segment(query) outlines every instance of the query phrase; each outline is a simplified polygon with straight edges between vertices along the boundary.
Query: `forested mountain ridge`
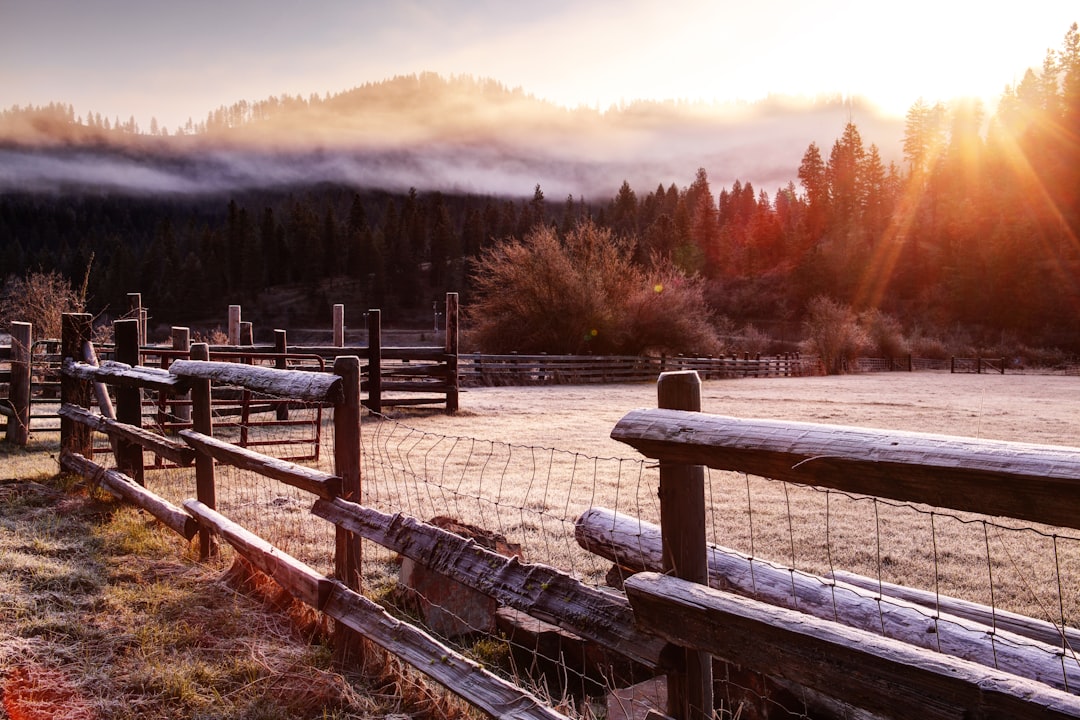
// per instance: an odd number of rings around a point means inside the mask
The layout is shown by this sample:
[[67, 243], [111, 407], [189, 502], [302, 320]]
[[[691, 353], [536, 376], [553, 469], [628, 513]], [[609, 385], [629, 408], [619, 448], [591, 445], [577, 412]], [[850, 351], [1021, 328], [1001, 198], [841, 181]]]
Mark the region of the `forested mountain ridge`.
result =
[[152, 119], [150, 129], [140, 127], [133, 117], [109, 119], [59, 103], [41, 107], [12, 108], [0, 113], [0, 161], [9, 171], [0, 175], [0, 190], [72, 188], [80, 183], [113, 191], [150, 194], [163, 192], [206, 193], [287, 186], [310, 182], [335, 182], [359, 187], [526, 194], [539, 181], [550, 193], [601, 196], [625, 178], [635, 185], [678, 182], [703, 165], [725, 183], [738, 179], [773, 188], [793, 179], [799, 151], [810, 142], [826, 142], [846, 118], [857, 117], [864, 133], [885, 149], [886, 158], [898, 158], [902, 121], [885, 118], [861, 101], [827, 97], [800, 104], [778, 98], [751, 104], [724, 104], [638, 101], [604, 111], [583, 107], [568, 109], [487, 80], [424, 73], [371, 83], [334, 95], [302, 97], [282, 96], [216, 108], [202, 120], [168, 130]]
[[[791, 167], [783, 182], [768, 184], [742, 174], [728, 181], [729, 163], [713, 164], [702, 145], [697, 161], [673, 180], [658, 172], [641, 182], [614, 161], [560, 166], [573, 178], [580, 168], [608, 189], [596, 194], [563, 193], [545, 181], [547, 142], [522, 143], [519, 156], [464, 133], [451, 142], [417, 142], [415, 152], [384, 146], [375, 176], [409, 184], [374, 185], [335, 173], [349, 153], [325, 146], [311, 152], [274, 149], [290, 161], [277, 177], [257, 162], [263, 152], [225, 141], [236, 135], [271, 137], [312, 112], [347, 117], [349, 107], [377, 105], [388, 126], [398, 105], [411, 107], [427, 83], [446, 88], [459, 80], [417, 77], [389, 82], [399, 96], [374, 103], [364, 88], [337, 96], [295, 102], [296, 109], [225, 107], [194, 135], [139, 136], [138, 143], [202, 148], [189, 156], [170, 150], [154, 168], [140, 163], [143, 151], [120, 143], [116, 151], [58, 141], [50, 148], [4, 145], [0, 175], [10, 183], [0, 197], [0, 274], [54, 269], [78, 281], [90, 266], [90, 296], [97, 307], [122, 307], [123, 293], [139, 289], [162, 323], [218, 316], [225, 303], [238, 301], [270, 312], [273, 294], [287, 293], [293, 319], [325, 317], [330, 302], [385, 309], [387, 319], [430, 308], [445, 290], [460, 290], [467, 304], [477, 259], [503, 238], [525, 236], [540, 224], [564, 233], [585, 218], [628, 242], [635, 262], [644, 267], [663, 261], [704, 280], [708, 309], [737, 323], [798, 322], [812, 299], [823, 295], [856, 309], [889, 313], [912, 334], [962, 333], [977, 348], [1040, 344], [1080, 352], [1080, 37], [1075, 24], [1039, 71], [1029, 70], [989, 117], [979, 105], [914, 103], [901, 125], [901, 156], [892, 162], [854, 117], [836, 121], [826, 141], [804, 141], [782, 164]], [[123, 158], [108, 174], [136, 173], [134, 183], [158, 188], [135, 197], [99, 183], [89, 169], [78, 192], [43, 193], [7, 160], [18, 154], [40, 170], [66, 153], [100, 166], [102, 154]], [[662, 128], [675, 106], [632, 105], [618, 111], [626, 127]], [[424, 184], [436, 178], [484, 174], [498, 191]], [[473, 97], [489, 92], [516, 109], [538, 100], [468, 79]], [[481, 169], [451, 151], [468, 146], [489, 159]], [[227, 181], [254, 176], [273, 177], [255, 188]], [[167, 191], [178, 176], [187, 176], [189, 194]], [[553, 131], [537, 112], [533, 140]], [[635, 160], [651, 151], [628, 143], [624, 156]], [[559, 111], [549, 117], [589, 117], [593, 110]], [[453, 111], [432, 126], [456, 128]], [[720, 127], [698, 117], [703, 134]], [[4, 123], [30, 112], [6, 112]], [[210, 157], [212, 172], [194, 158]], [[440, 157], [442, 176], [430, 164]]]

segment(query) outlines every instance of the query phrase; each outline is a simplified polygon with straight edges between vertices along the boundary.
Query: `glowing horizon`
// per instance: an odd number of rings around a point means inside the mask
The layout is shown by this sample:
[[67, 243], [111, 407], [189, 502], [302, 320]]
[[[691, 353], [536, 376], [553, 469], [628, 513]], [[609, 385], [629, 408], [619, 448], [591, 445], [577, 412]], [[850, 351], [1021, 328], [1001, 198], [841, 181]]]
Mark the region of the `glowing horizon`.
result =
[[795, 0], [737, 7], [704, 0], [680, 0], [660, 5], [642, 0], [603, 0], [585, 5], [562, 0], [524, 8], [495, 0], [379, 3], [320, 0], [297, 7], [282, 0], [213, 3], [206, 0], [168, 6], [130, 0], [78, 3], [67, 0], [40, 0], [0, 10], [0, 106], [71, 102], [79, 117], [93, 111], [111, 119], [134, 117], [145, 132], [153, 116], [170, 131], [221, 106], [275, 96], [338, 93], [363, 84], [421, 72], [488, 78], [566, 107], [588, 106], [603, 110], [636, 100], [724, 102], [754, 102], [773, 95], [811, 99], [823, 96], [861, 97], [894, 116], [902, 116], [919, 97], [929, 102], [978, 97], [991, 113], [1004, 87], [1018, 82], [1028, 67], [1039, 68], [1047, 50], [1056, 49], [1080, 10], [1065, 0], [1040, 2], [1037, 12], [1009, 15], [927, 0], [885, 5], [826, 0], [812, 4]]

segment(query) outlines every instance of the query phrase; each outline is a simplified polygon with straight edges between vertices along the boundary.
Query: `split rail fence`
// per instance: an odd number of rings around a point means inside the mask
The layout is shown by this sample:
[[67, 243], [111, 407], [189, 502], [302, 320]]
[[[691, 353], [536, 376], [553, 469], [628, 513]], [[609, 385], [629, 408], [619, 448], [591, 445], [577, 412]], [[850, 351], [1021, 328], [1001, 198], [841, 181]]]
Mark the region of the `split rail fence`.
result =
[[[1080, 717], [1080, 667], [1072, 650], [1080, 632], [930, 595], [912, 600], [887, 597], [882, 582], [851, 576], [810, 581], [793, 572], [720, 552], [705, 542], [704, 467], [738, 471], [794, 483], [1071, 528], [1080, 528], [1080, 449], [796, 423], [734, 419], [700, 413], [700, 379], [694, 371], [665, 373], [659, 381], [659, 408], [630, 411], [616, 426], [611, 435], [660, 462], [660, 527], [596, 507], [577, 519], [577, 543], [635, 573], [625, 581], [626, 596], [598, 589], [548, 565], [521, 562], [400, 512], [388, 513], [361, 505], [361, 378], [359, 357], [337, 357], [331, 374], [211, 361], [205, 344], [192, 346], [192, 359], [174, 360], [166, 369], [116, 363], [89, 364], [89, 315], [64, 317], [61, 466], [144, 508], [189, 540], [198, 535], [201, 555], [208, 557], [219, 538], [295, 596], [335, 620], [339, 658], [359, 653], [358, 636], [366, 637], [494, 717], [556, 719], [563, 717], [532, 692], [492, 672], [412, 624], [398, 619], [361, 594], [361, 538], [372, 541], [524, 614], [545, 620], [654, 674], [667, 675], [668, 697], [661, 711], [680, 719], [712, 718], [721, 703], [714, 697], [714, 669], [726, 661], [881, 717]], [[278, 398], [321, 404], [332, 413], [334, 469], [328, 472], [275, 458], [215, 437], [212, 388], [222, 384]], [[309, 494], [312, 515], [327, 520], [333, 533], [334, 571], [322, 573], [217, 511], [217, 473], [222, 466], [242, 468]], [[140, 428], [142, 390], [191, 395], [192, 427], [169, 437]], [[153, 492], [142, 462], [144, 450], [194, 470], [194, 495], [176, 505]], [[115, 470], [90, 460], [92, 432], [106, 433], [116, 457]], [[96, 395], [99, 413], [89, 410]]]
[[[360, 537], [345, 525], [372, 520], [356, 502], [360, 495], [360, 360], [354, 356], [337, 357], [329, 374], [211, 361], [205, 343], [192, 346], [192, 359], [173, 361], [167, 370], [109, 362], [96, 365], [79, 360], [90, 345], [90, 315], [64, 315], [62, 394], [61, 468], [89, 479], [115, 495], [143, 508], [190, 541], [198, 534], [201, 558], [217, 552], [216, 539], [225, 540], [235, 551], [301, 601], [335, 619], [335, 650], [344, 661], [361, 653], [361, 636], [379, 645], [494, 717], [555, 720], [563, 717], [532, 695], [446, 646], [418, 628], [397, 619], [360, 593]], [[278, 397], [331, 406], [335, 433], [333, 474], [258, 453], [215, 438], [211, 404], [212, 384], [222, 383]], [[324, 575], [216, 511], [216, 470], [221, 465], [243, 468], [311, 494], [318, 513], [340, 519], [334, 534], [334, 574]], [[142, 390], [191, 394], [193, 428], [180, 431], [179, 438], [161, 436], [139, 427]], [[167, 457], [178, 465], [195, 467], [195, 496], [176, 505], [147, 488], [142, 463], [143, 450]], [[113, 444], [117, 468], [108, 468], [91, 460], [93, 432], [105, 433]], [[94, 396], [105, 398], [113, 387], [117, 406], [102, 400], [97, 414], [90, 411]]]

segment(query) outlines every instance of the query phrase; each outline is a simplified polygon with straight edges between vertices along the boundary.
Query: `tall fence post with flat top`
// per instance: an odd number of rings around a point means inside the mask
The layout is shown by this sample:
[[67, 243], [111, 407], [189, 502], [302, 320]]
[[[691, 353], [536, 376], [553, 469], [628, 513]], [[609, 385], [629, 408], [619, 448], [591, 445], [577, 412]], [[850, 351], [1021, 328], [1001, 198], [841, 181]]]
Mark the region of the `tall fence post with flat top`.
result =
[[[359, 504], [362, 498], [361, 463], [361, 406], [360, 361], [358, 356], [338, 356], [332, 371], [341, 378], [343, 396], [334, 406], [334, 460], [335, 474], [342, 478], [341, 498]], [[335, 577], [351, 589], [361, 593], [361, 538], [353, 532], [336, 527]], [[334, 643], [336, 659], [342, 666], [362, 659], [363, 647], [361, 635], [339, 623], [336, 627]]]
[[[207, 379], [194, 379], [191, 383], [192, 411], [193, 430], [207, 436], [213, 436], [213, 426], [211, 402], [211, 381]], [[197, 500], [212, 509], [216, 509], [216, 485], [214, 459], [206, 453], [198, 452], [195, 459]], [[201, 527], [199, 535], [200, 558], [204, 560], [218, 553], [216, 540], [209, 530]], [[197, 343], [190, 346], [190, 360], [209, 361], [209, 346], [205, 343]]]
[[449, 415], [459, 411], [458, 352], [459, 354], [458, 293], [451, 292], [446, 294], [445, 329], [445, 347], [447, 371], [447, 380], [446, 410]]
[[[128, 319], [118, 320], [113, 323], [116, 348], [115, 354], [117, 361], [134, 367], [139, 364], [139, 352], [140, 324], [138, 319]], [[142, 391], [137, 387], [117, 387], [115, 391], [116, 397], [116, 420], [135, 427], [142, 427]], [[140, 485], [144, 485], [144, 467], [143, 450], [141, 446], [131, 441], [121, 439], [117, 443], [117, 468]]]
[[[92, 325], [92, 315], [84, 313], [64, 313], [62, 319], [61, 356], [66, 359], [78, 360], [82, 358], [84, 343], [90, 340]], [[92, 458], [92, 433], [89, 426], [61, 417], [61, 449], [82, 455], [87, 458]], [[73, 405], [83, 408], [90, 408], [92, 396], [91, 382], [61, 373], [61, 404]]]
[[[686, 465], [660, 461], [659, 491], [664, 571], [682, 579], [708, 585], [708, 576], [705, 529], [704, 466]], [[668, 675], [668, 714], [680, 720], [705, 720], [713, 716], [712, 677], [712, 660], [708, 653], [684, 650], [684, 667]], [[701, 381], [696, 371], [663, 372], [658, 379], [658, 408], [701, 412]]]
[[7, 420], [6, 439], [15, 445], [24, 446], [28, 445], [31, 413], [32, 352], [32, 324], [24, 322], [11, 322], [11, 378], [9, 388], [9, 398], [12, 414]]

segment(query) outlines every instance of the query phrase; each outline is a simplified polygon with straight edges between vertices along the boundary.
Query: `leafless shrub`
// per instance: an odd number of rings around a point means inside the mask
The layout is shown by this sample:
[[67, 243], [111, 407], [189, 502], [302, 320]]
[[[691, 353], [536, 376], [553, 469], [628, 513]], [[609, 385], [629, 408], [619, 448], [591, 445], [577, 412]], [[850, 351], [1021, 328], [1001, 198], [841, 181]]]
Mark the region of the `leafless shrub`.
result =
[[804, 324], [806, 338], [803, 342], [803, 348], [805, 352], [816, 355], [820, 358], [828, 374], [842, 374], [849, 368], [866, 343], [865, 331], [859, 326], [855, 313], [849, 307], [838, 303], [824, 296], [817, 296], [810, 301]]
[[36, 337], [59, 338], [61, 331], [61, 318], [64, 313], [83, 312], [85, 307], [85, 294], [75, 291], [64, 277], [55, 271], [30, 273], [23, 278], [13, 277], [6, 281], [0, 294], [0, 323], [9, 330], [12, 322], [32, 322]]
[[633, 354], [645, 352], [712, 352], [718, 347], [700, 280], [680, 274], [671, 263], [659, 263], [647, 272], [632, 261], [631, 246], [588, 220], [574, 228], [561, 240], [552, 228], [538, 227], [521, 240], [509, 239], [487, 251], [479, 260], [474, 271], [476, 294], [468, 314], [472, 343], [486, 352]]
[[875, 357], [896, 358], [908, 355], [909, 347], [899, 320], [877, 309], [872, 309], [863, 312], [859, 317], [859, 323], [865, 333], [867, 346], [866, 351]]

